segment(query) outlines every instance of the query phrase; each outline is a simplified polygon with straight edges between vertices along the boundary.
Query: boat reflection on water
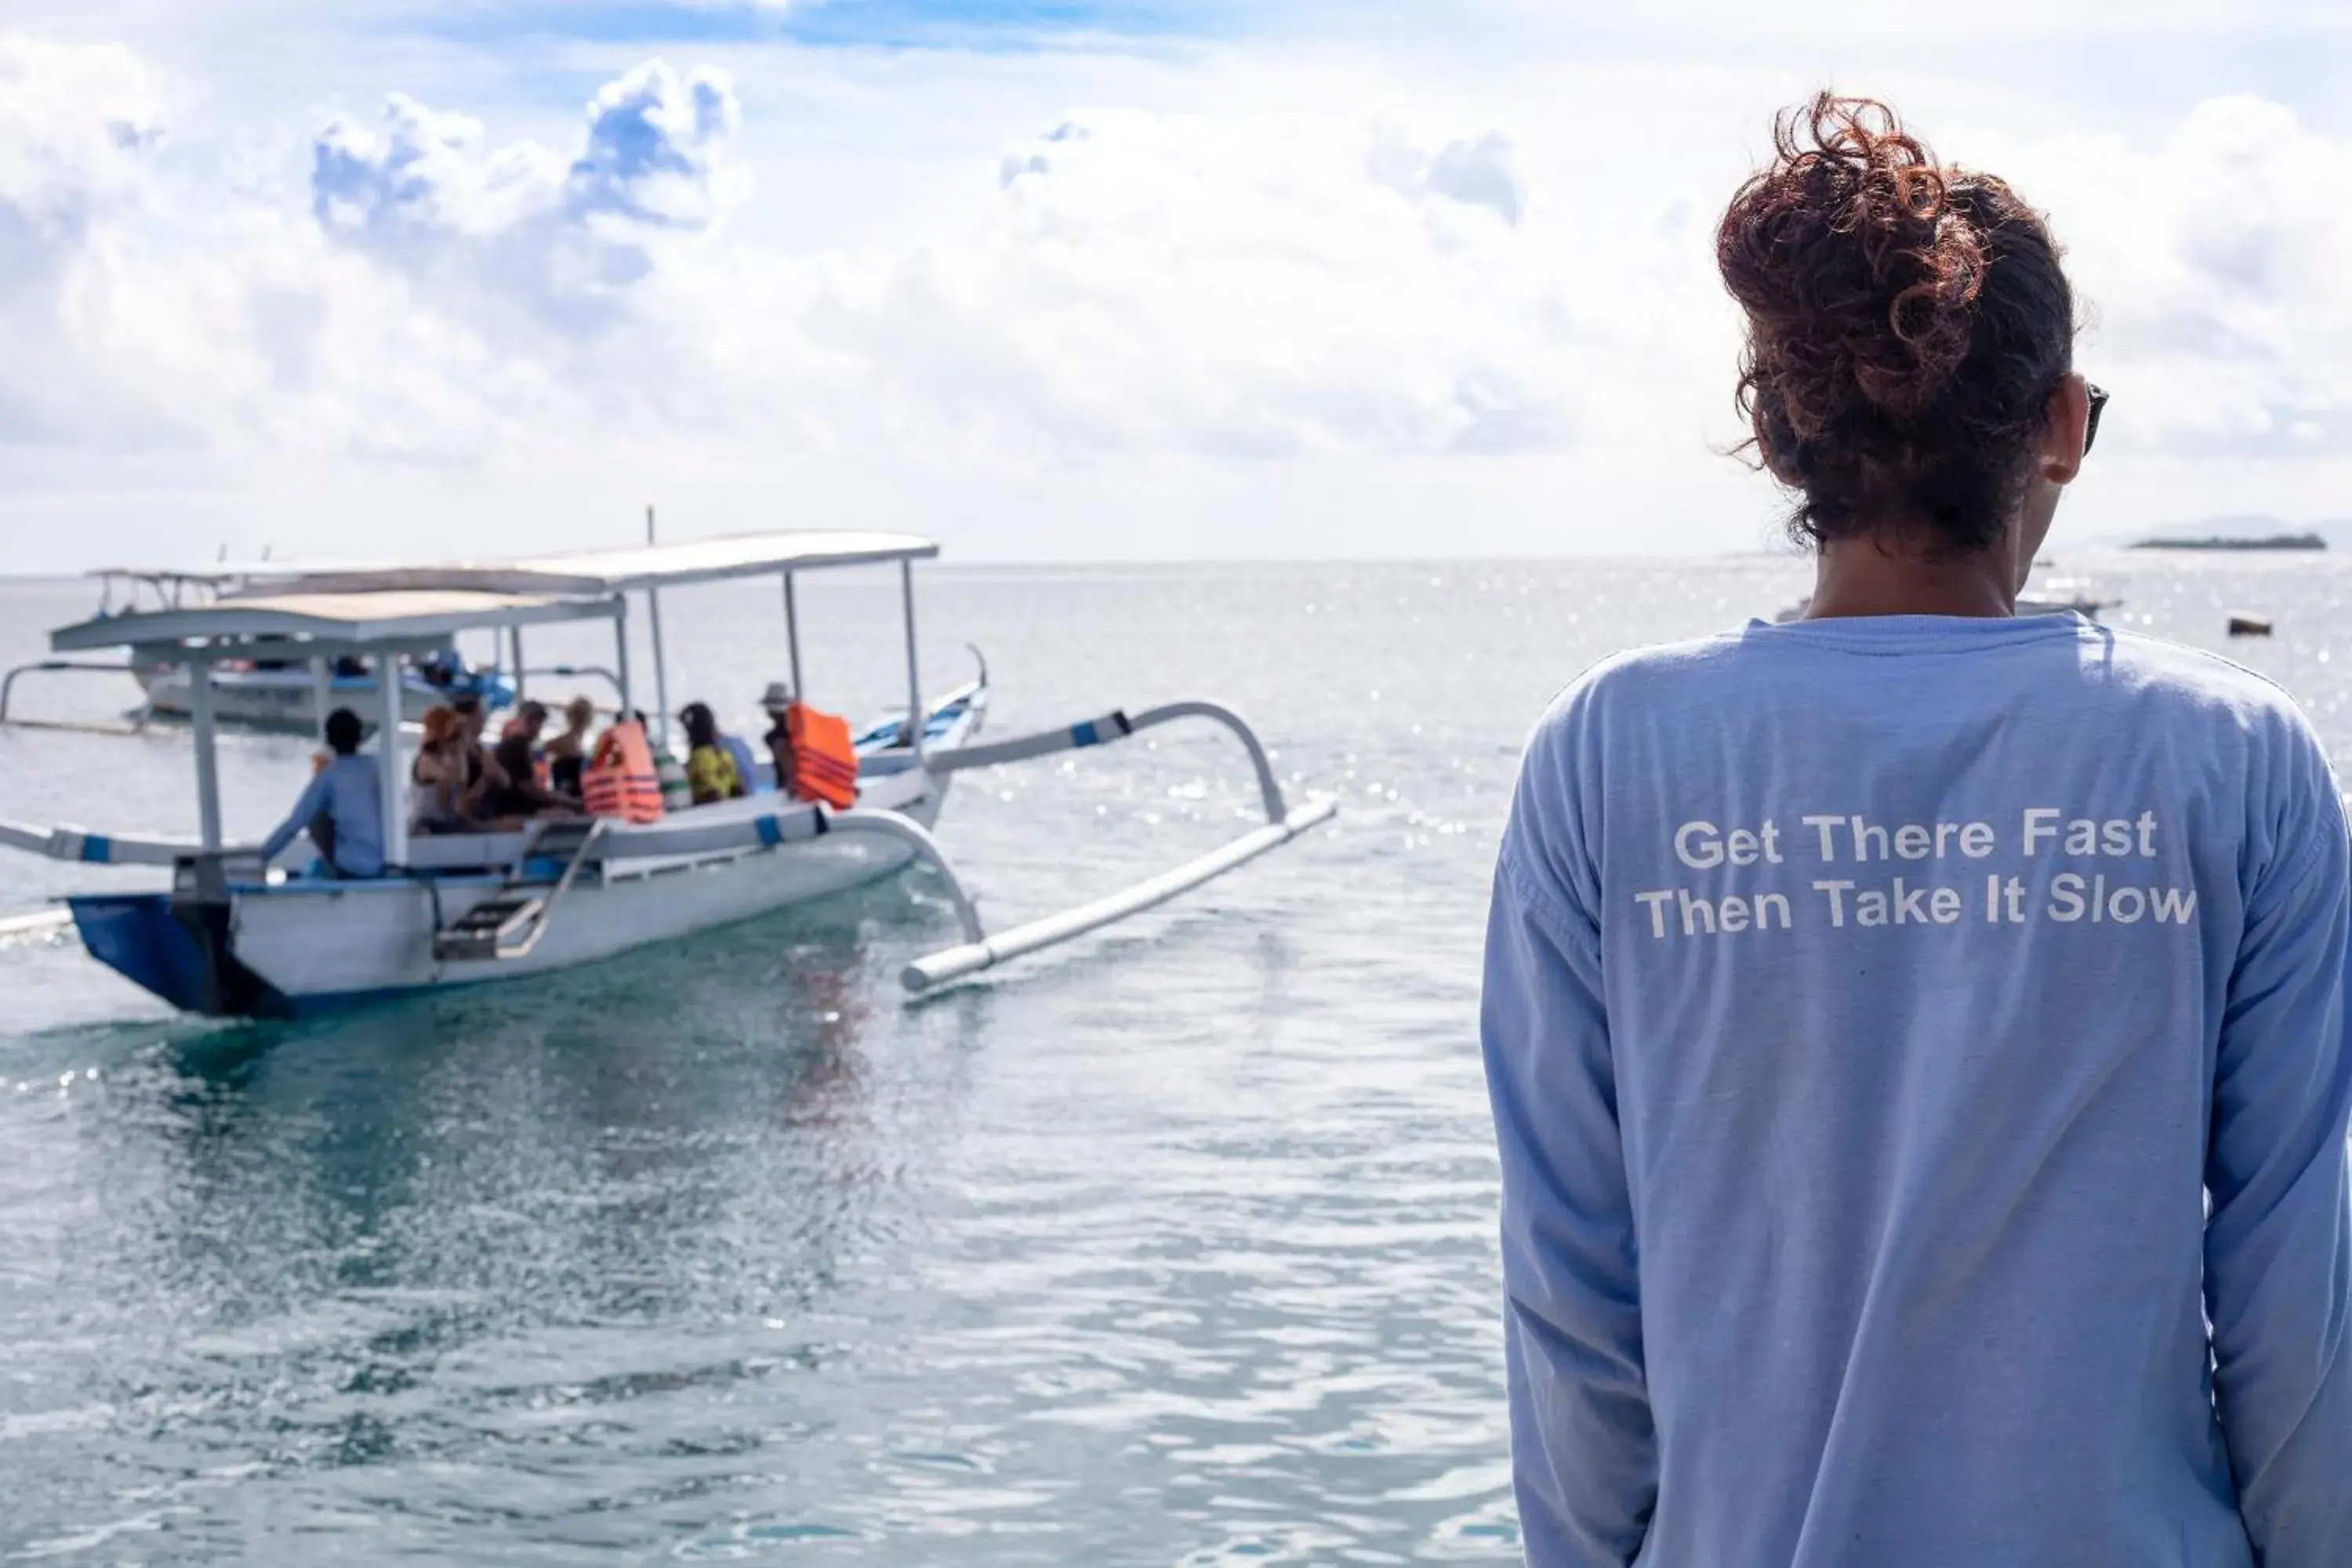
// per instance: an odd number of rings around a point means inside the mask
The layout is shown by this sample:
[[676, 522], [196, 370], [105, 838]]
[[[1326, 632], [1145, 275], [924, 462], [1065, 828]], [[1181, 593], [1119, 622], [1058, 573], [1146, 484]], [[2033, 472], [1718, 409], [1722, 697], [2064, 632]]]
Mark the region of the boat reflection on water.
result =
[[180, 1504], [243, 1476], [276, 1475], [328, 1507], [398, 1487], [466, 1496], [462, 1475], [478, 1463], [528, 1470], [595, 1431], [612, 1472], [589, 1489], [621, 1493], [689, 1471], [721, 1485], [777, 1391], [746, 1391], [831, 1355], [826, 1322], [857, 1261], [923, 1227], [902, 1176], [965, 1094], [966, 1009], [930, 1009], [904, 1049], [874, 1055], [867, 1034], [891, 970], [868, 950], [875, 897], [518, 985], [440, 994], [333, 1021], [194, 1031], [108, 1068], [63, 1114], [19, 1127], [17, 1184], [103, 1198], [71, 1205], [24, 1190], [0, 1230], [13, 1258], [52, 1280], [5, 1313], [19, 1367], [46, 1364], [11, 1405], [58, 1422], [18, 1484], [72, 1489], [79, 1477], [169, 1476]]

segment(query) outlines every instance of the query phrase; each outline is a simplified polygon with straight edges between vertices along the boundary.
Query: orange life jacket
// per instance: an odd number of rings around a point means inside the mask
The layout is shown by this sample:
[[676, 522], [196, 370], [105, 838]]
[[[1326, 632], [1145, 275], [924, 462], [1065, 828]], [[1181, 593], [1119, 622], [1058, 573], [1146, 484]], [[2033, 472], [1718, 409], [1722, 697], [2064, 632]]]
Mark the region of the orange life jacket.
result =
[[800, 799], [821, 801], [842, 810], [854, 806], [857, 795], [858, 762], [850, 728], [845, 720], [794, 702], [786, 711], [786, 724], [792, 756], [791, 792]]
[[600, 739], [582, 776], [583, 804], [591, 816], [618, 818], [633, 824], [659, 822], [665, 813], [662, 794], [650, 747], [642, 726], [628, 721], [616, 721]]

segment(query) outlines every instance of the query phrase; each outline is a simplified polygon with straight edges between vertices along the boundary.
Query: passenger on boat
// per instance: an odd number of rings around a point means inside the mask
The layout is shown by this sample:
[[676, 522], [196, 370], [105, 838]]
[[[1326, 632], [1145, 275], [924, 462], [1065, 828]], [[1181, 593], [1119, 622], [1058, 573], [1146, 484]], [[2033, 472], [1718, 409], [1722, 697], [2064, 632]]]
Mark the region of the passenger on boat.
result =
[[685, 767], [693, 804], [699, 805], [743, 796], [750, 793], [734, 753], [719, 732], [715, 716], [708, 705], [699, 701], [688, 704], [679, 714], [690, 748]]
[[458, 714], [449, 706], [436, 706], [424, 714], [419, 749], [411, 765], [408, 814], [411, 833], [426, 836], [470, 831], [478, 791], [468, 790], [466, 759], [472, 742]]
[[[665, 812], [677, 812], [690, 808], [696, 803], [684, 763], [670, 748], [665, 733], [652, 741], [652, 752], [656, 780], [662, 797]], [[651, 735], [652, 731], [642, 711], [634, 711], [633, 718]]]
[[746, 795], [761, 794], [764, 787], [759, 774], [758, 765], [751, 745], [742, 738], [723, 731], [719, 733], [719, 742], [734, 763]]
[[382, 790], [379, 771], [373, 762], [357, 754], [363, 732], [362, 721], [349, 709], [337, 709], [329, 715], [323, 730], [332, 758], [316, 773], [288, 817], [260, 847], [265, 858], [273, 859], [306, 830], [328, 875], [344, 878], [373, 878], [383, 873]]
[[662, 793], [642, 714], [633, 712], [611, 725], [601, 737], [583, 773], [583, 798], [588, 814], [642, 825], [659, 821], [664, 814]]
[[464, 731], [465, 742], [460, 753], [464, 767], [463, 782], [467, 798], [470, 803], [469, 815], [478, 824], [500, 814], [492, 809], [494, 800], [511, 785], [512, 781], [483, 740], [488, 716], [480, 697], [469, 694], [455, 697], [449, 704]]
[[777, 791], [788, 795], [793, 795], [793, 773], [789, 713], [795, 700], [792, 689], [783, 682], [771, 682], [764, 694], [761, 705], [771, 722], [763, 741], [769, 751]]
[[575, 801], [540, 784], [535, 747], [549, 716], [543, 703], [525, 701], [505, 728], [491, 760], [504, 782], [492, 784], [486, 797], [485, 814], [499, 818], [571, 814], [578, 810]]
[[577, 802], [582, 795], [582, 777], [589, 744], [589, 732], [594, 721], [595, 710], [592, 701], [584, 696], [576, 696], [564, 707], [565, 730], [549, 742], [545, 749], [551, 789]]

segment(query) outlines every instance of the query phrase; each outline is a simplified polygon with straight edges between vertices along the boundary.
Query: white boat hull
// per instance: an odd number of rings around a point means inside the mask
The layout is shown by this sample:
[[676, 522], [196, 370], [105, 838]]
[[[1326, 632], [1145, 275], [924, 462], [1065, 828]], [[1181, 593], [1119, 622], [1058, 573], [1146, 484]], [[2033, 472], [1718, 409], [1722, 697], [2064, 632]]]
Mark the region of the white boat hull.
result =
[[[444, 963], [434, 956], [435, 932], [499, 890], [498, 878], [487, 876], [425, 883], [410, 881], [297, 883], [233, 894], [229, 946], [234, 957], [299, 1012], [390, 994], [524, 976], [583, 963], [805, 903], [895, 873], [913, 854], [906, 842], [877, 834], [840, 830], [816, 838], [718, 857], [590, 871], [566, 894], [543, 939], [525, 957]], [[928, 827], [936, 817], [941, 795], [936, 788], [926, 802], [901, 814]]]
[[[602, 842], [618, 852], [587, 858], [560, 897], [548, 901], [543, 924], [526, 951], [489, 959], [437, 957], [436, 939], [477, 905], [507, 893], [505, 868], [528, 849], [522, 834], [436, 836], [412, 843], [409, 875], [348, 880], [304, 877], [227, 884], [208, 894], [187, 884], [193, 861], [181, 866], [181, 893], [90, 895], [72, 900], [76, 921], [92, 955], [182, 1008], [216, 1014], [292, 1016], [421, 991], [518, 978], [591, 963], [823, 898], [902, 869], [940, 815], [950, 780], [919, 766], [909, 753], [881, 745], [866, 754], [857, 812], [834, 815], [766, 793], [673, 814], [648, 826], [614, 829]], [[944, 752], [972, 740], [985, 721], [987, 690], [976, 685], [944, 701], [927, 729], [927, 742]]]

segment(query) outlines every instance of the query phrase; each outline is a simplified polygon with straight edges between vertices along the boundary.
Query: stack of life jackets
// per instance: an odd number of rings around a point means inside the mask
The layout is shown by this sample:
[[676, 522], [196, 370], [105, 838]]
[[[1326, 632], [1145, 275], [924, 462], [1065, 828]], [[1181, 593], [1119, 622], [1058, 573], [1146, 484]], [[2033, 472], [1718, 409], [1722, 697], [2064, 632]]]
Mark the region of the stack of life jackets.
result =
[[648, 740], [641, 724], [625, 720], [614, 722], [599, 740], [582, 777], [583, 802], [589, 815], [639, 824], [657, 823], [664, 815], [663, 795]]
[[792, 769], [791, 792], [798, 798], [823, 802], [838, 809], [852, 808], [857, 797], [858, 762], [849, 725], [845, 720], [794, 702], [786, 711], [786, 729], [791, 747]]

